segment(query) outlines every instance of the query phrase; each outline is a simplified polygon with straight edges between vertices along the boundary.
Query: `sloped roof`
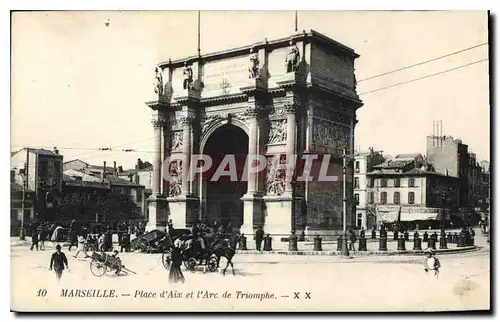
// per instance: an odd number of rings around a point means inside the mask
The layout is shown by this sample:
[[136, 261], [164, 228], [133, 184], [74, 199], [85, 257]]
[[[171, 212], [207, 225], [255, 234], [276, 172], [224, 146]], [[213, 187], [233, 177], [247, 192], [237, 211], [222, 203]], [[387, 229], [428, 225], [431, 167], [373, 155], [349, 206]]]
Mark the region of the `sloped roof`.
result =
[[394, 159], [409, 159], [413, 160], [422, 154], [418, 153], [411, 153], [409, 154], [400, 154], [395, 156]]
[[103, 181], [101, 179], [85, 173], [76, 170], [70, 169], [63, 171], [63, 174], [67, 176], [69, 180], [74, 180], [74, 177], [81, 177], [83, 181], [95, 182], [99, 182]]
[[46, 155], [53, 156], [62, 157], [62, 155], [61, 154], [57, 154], [54, 152], [50, 150], [35, 148], [23, 148], [19, 150], [14, 152], [11, 152], [11, 156], [12, 156], [18, 153], [27, 149], [29, 152], [38, 154], [42, 155]]
[[106, 176], [105, 180], [109, 182], [113, 185], [133, 186], [137, 187], [138, 186], [143, 186], [122, 178], [111, 176]]
[[72, 159], [74, 160], [70, 160], [63, 163], [66, 164], [78, 161], [83, 163], [87, 165], [89, 164], [85, 162], [80, 159]]

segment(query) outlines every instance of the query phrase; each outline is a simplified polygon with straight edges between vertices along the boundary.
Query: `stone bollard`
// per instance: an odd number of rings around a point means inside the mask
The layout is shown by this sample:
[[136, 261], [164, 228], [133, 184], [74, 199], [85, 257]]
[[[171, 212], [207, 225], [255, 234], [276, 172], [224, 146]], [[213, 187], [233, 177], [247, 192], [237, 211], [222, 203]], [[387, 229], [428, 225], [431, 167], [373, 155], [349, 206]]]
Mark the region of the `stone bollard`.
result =
[[398, 240], [398, 235], [399, 235], [397, 230], [395, 230], [393, 234], [393, 240]]
[[314, 238], [314, 251], [322, 251], [322, 239], [319, 235], [318, 233]]
[[464, 232], [461, 232], [458, 237], [457, 247], [465, 247], [465, 237], [463, 233]]
[[337, 239], [337, 251], [341, 251], [342, 249], [342, 235], [340, 235]]
[[405, 241], [409, 241], [409, 234], [406, 230], [404, 233], [404, 237]]
[[447, 235], [447, 243], [450, 244], [452, 243], [452, 235], [450, 231]]
[[418, 233], [416, 237], [414, 237], [414, 243], [413, 250], [422, 250], [421, 244], [422, 240], [418, 237]]
[[264, 246], [263, 250], [266, 251], [271, 251], [272, 249], [272, 239], [268, 233], [265, 238], [264, 236]]
[[384, 235], [379, 238], [379, 251], [387, 251], [387, 237]]
[[428, 248], [431, 249], [436, 249], [436, 241], [435, 239], [431, 237], [432, 238], [428, 238]]
[[376, 233], [375, 229], [372, 229], [371, 235], [371, 239], [376, 239]]
[[299, 238], [295, 235], [295, 231], [292, 231], [290, 236], [289, 237], [289, 246], [288, 250], [291, 251], [298, 251], [297, 243], [298, 239]]
[[431, 236], [432, 240], [433, 238], [436, 244], [438, 241], [438, 234], [435, 232], [433, 232], [433, 234]]
[[359, 245], [358, 250], [361, 251], [367, 251], [367, 243], [366, 239], [364, 235], [361, 235], [359, 238]]
[[239, 249], [242, 250], [247, 250], [247, 237], [243, 234], [241, 234], [239, 244]]
[[458, 244], [459, 236], [457, 232], [455, 232], [452, 236], [452, 243], [457, 244]]
[[447, 249], [447, 242], [446, 235], [444, 234], [442, 234], [440, 238], [439, 247], [439, 249]]
[[424, 231], [423, 238], [423, 242], [428, 242], [428, 235], [427, 230], [425, 233]]
[[398, 240], [398, 244], [397, 249], [399, 251], [404, 251], [406, 250], [405, 245], [405, 239], [403, 235], [402, 234]]

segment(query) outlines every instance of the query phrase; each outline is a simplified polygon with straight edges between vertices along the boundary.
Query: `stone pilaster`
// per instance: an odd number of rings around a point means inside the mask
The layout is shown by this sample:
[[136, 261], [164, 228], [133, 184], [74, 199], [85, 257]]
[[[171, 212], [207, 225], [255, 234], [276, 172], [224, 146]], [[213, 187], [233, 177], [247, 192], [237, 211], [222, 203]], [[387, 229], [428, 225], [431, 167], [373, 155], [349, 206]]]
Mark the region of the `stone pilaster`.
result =
[[163, 129], [165, 122], [164, 118], [160, 115], [156, 115], [151, 121], [154, 129], [154, 144], [153, 167], [152, 190], [152, 196], [157, 196], [161, 194], [161, 190], [162, 172], [161, 170], [162, 166], [162, 145]]
[[181, 118], [181, 123], [183, 130], [183, 149], [182, 182], [182, 196], [190, 195], [191, 193], [190, 171], [193, 171], [190, 169], [192, 146], [191, 148], [192, 118], [188, 116]]
[[[291, 161], [294, 166], [296, 160], [294, 160], [296, 149], [296, 130], [297, 126], [296, 117], [296, 108], [294, 103], [285, 105], [285, 111], [287, 118], [287, 129], [286, 146], [286, 150], [287, 166]], [[285, 183], [286, 181], [285, 190], [285, 195], [290, 196], [292, 195], [293, 189], [292, 183], [293, 177], [293, 171], [288, 171], [287, 168]]]

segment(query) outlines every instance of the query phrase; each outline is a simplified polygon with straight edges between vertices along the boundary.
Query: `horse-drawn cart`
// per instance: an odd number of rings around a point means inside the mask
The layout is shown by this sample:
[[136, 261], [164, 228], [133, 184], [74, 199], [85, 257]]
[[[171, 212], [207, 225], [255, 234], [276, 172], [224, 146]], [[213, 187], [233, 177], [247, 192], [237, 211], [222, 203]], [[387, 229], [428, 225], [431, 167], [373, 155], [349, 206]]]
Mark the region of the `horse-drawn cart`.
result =
[[187, 229], [175, 229], [169, 234], [160, 230], [156, 229], [149, 232], [147, 232], [138, 238], [135, 239], [130, 242], [132, 249], [140, 250], [141, 252], [148, 253], [158, 252], [163, 253], [169, 250], [175, 240], [180, 237], [188, 234], [191, 232]]
[[100, 277], [107, 273], [113, 273], [118, 274], [122, 271], [129, 272], [135, 274], [136, 273], [125, 268], [120, 259], [112, 255], [109, 255], [103, 252], [104, 253], [93, 252], [91, 256], [90, 269], [93, 275]]

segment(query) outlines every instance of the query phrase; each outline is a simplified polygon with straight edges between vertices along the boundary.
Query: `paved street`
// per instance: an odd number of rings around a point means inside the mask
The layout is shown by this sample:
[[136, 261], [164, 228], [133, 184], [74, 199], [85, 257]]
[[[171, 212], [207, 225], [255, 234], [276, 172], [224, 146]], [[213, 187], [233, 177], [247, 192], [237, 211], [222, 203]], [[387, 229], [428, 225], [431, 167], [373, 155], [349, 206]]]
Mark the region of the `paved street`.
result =
[[[489, 247], [486, 243], [480, 250], [472, 253], [443, 255], [439, 257], [442, 264], [442, 270], [438, 280], [433, 276], [427, 276], [423, 270], [423, 256], [381, 256], [346, 258], [335, 256], [298, 256], [267, 254], [235, 255], [236, 276], [232, 276], [230, 267], [225, 277], [219, 273], [185, 272], [186, 283], [182, 285], [168, 284], [168, 272], [162, 267], [160, 255], [152, 254], [122, 253], [121, 257], [127, 267], [138, 273], [118, 277], [112, 276], [94, 277], [89, 269], [89, 260], [72, 258], [76, 251], [66, 252], [70, 263], [70, 272], [65, 272], [59, 286], [53, 273], [47, 270], [52, 250], [32, 252], [25, 247], [12, 247], [12, 284], [17, 288], [12, 290], [13, 308], [20, 309], [28, 307], [39, 310], [149, 310], [160, 311], [183, 310], [311, 310], [346, 311], [421, 310], [443, 310], [488, 309], [490, 304], [489, 287], [490, 280]], [[61, 288], [116, 290], [117, 298], [60, 298]], [[192, 299], [162, 299], [157, 297], [162, 290], [175, 290], [181, 293], [203, 291], [219, 293], [219, 298], [210, 300]], [[237, 291], [254, 293], [271, 292], [278, 298], [265, 300], [251, 299], [220, 299], [224, 291], [230, 291], [235, 297]], [[142, 299], [133, 297], [137, 291], [146, 297], [146, 292], [156, 292], [156, 298]], [[47, 294], [44, 298], [35, 295], [39, 289], [47, 289]], [[294, 292], [300, 292], [299, 299], [294, 299]], [[307, 291], [311, 299], [305, 299]]]

